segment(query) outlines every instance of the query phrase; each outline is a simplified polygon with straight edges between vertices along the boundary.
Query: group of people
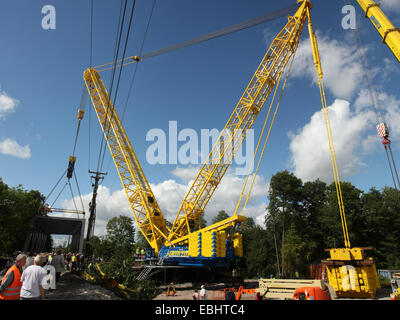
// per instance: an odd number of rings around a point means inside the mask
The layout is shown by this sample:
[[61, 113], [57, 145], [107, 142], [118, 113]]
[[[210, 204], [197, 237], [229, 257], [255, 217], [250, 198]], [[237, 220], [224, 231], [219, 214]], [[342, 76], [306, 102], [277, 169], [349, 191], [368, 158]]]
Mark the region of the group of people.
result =
[[33, 264], [29, 265], [25, 268], [28, 256], [24, 254], [18, 254], [13, 265], [8, 269], [1, 282], [0, 289], [0, 300], [23, 300], [27, 299], [32, 300], [44, 299], [44, 292], [43, 281], [47, 274], [42, 266], [43, 262], [43, 256], [39, 255], [36, 255], [33, 260]]
[[146, 259], [150, 258], [154, 258], [154, 251], [150, 250], [152, 249], [147, 249], [143, 247], [137, 247], [135, 253], [135, 258], [144, 261], [146, 257]]
[[51, 287], [55, 290], [55, 283], [58, 282], [63, 272], [68, 271], [78, 270], [83, 267], [83, 255], [74, 253], [62, 254], [61, 249], [51, 253], [42, 253], [38, 254], [34, 253], [19, 253], [11, 265], [6, 266], [8, 268], [0, 283], [0, 300], [33, 300], [44, 299], [45, 288], [50, 288], [45, 282], [48, 274], [52, 271], [55, 273], [54, 286]]
[[199, 293], [197, 289], [196, 289], [193, 294], [193, 296], [192, 294], [193, 300], [207, 300], [207, 292], [204, 285], [201, 285], [201, 289]]

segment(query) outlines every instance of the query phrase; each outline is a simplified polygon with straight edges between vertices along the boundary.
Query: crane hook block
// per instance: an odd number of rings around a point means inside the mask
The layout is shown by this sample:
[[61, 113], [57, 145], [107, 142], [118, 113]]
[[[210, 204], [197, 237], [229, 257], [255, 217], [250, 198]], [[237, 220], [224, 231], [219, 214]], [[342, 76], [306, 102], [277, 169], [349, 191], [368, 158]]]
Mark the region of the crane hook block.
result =
[[78, 109], [78, 114], [77, 118], [80, 120], [82, 120], [84, 115], [84, 110], [80, 109]]
[[74, 166], [76, 161], [76, 157], [72, 156], [70, 156], [69, 159], [68, 167], [67, 172], [67, 177], [68, 179], [72, 178], [73, 173], [74, 169]]
[[377, 125], [377, 129], [378, 133], [381, 138], [385, 138], [384, 139], [389, 137], [389, 130], [387, 124], [382, 122], [383, 123], [381, 123]]

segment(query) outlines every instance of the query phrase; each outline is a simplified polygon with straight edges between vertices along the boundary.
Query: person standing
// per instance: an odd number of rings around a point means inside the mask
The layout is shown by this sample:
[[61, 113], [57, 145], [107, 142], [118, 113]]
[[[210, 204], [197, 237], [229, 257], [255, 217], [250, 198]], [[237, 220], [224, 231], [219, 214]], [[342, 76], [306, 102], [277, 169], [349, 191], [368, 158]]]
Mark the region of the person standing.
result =
[[71, 257], [71, 262], [72, 264], [71, 271], [74, 270], [76, 270], [76, 264], [77, 258], [75, 253], [73, 253]]
[[195, 290], [194, 291], [194, 292], [192, 296], [193, 298], [193, 300], [199, 300], [199, 294], [197, 289]]
[[207, 300], [207, 293], [204, 285], [201, 286], [200, 295], [200, 300]]
[[33, 259], [34, 261], [33, 255], [35, 254], [31, 253], [28, 252], [27, 255], [26, 262], [23, 268], [23, 270], [24, 270], [31, 265], [33, 265]]
[[27, 256], [24, 254], [20, 254], [16, 257], [15, 264], [10, 267], [4, 276], [1, 282], [0, 289], [0, 300], [16, 300], [20, 299], [20, 293], [22, 284], [21, 281], [21, 276], [23, 272], [23, 268], [26, 262]]
[[28, 267], [22, 274], [21, 278], [22, 286], [20, 296], [20, 300], [33, 300], [44, 299], [44, 289], [42, 285], [43, 279], [45, 278], [46, 274], [45, 270], [41, 267], [42, 259], [40, 255], [37, 255], [34, 260], [34, 265]]
[[57, 250], [56, 254], [53, 258], [51, 264], [52, 265], [54, 266], [56, 274], [56, 282], [58, 282], [60, 278], [61, 274], [65, 269], [64, 257], [61, 253], [61, 250]]

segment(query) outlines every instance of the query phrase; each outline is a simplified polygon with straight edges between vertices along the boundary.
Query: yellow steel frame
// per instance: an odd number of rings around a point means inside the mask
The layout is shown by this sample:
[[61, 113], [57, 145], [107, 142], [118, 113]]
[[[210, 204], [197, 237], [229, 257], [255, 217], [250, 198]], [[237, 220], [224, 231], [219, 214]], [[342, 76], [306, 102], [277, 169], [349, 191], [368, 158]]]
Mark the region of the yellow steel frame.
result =
[[[172, 246], [180, 244], [186, 244], [199, 218], [227, 170], [232, 160], [273, 89], [278, 85], [288, 63], [293, 57], [297, 49], [304, 26], [307, 19], [314, 61], [318, 76], [322, 103], [330, 150], [346, 250], [350, 250], [350, 246], [337, 166], [322, 79], [322, 70], [317, 43], [312, 24], [310, 12], [312, 5], [309, 0], [297, 0], [301, 5], [296, 13], [288, 18], [288, 22], [273, 41], [230, 117], [218, 139], [184, 199], [171, 229], [167, 227], [161, 211], [112, 103], [107, 91], [99, 74], [94, 68], [87, 69], [84, 73], [84, 79], [102, 129], [139, 229], [153, 249], [158, 253], [162, 245]], [[246, 219], [235, 211], [234, 216], [205, 228], [199, 231], [221, 231]], [[387, 40], [392, 33], [387, 33]], [[226, 162], [226, 154], [229, 158]]]
[[139, 229], [151, 246], [157, 253], [166, 240], [169, 232], [161, 211], [142, 169], [124, 129], [116, 112], [102, 80], [97, 71], [93, 68], [89, 68], [84, 73], [84, 80], [89, 93], [110, 151], [125, 191]]
[[[311, 7], [309, 0], [303, 1], [297, 12], [292, 16], [288, 16], [288, 22], [274, 40], [264, 57], [246, 89], [232, 113], [221, 134], [184, 199], [170, 232], [169, 239], [172, 244], [177, 243], [186, 238], [192, 231], [205, 207], [222, 179], [230, 164], [230, 161], [225, 161], [226, 154], [230, 153], [229, 160], [233, 158], [246, 136], [247, 130], [251, 128], [256, 118], [274, 87], [279, 81], [290, 58], [295, 54], [307, 16], [307, 8]], [[243, 133], [238, 137], [235, 133]]]

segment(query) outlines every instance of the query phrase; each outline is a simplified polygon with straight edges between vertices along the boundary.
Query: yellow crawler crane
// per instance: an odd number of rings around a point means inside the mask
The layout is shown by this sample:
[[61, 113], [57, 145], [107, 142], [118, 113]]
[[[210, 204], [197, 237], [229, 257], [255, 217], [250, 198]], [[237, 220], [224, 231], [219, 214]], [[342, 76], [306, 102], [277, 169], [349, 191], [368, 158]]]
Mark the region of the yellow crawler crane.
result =
[[[307, 8], [311, 5], [309, 1], [303, 1], [294, 15], [288, 17], [288, 22], [282, 30], [274, 40], [225, 127], [224, 134], [228, 134], [228, 139], [220, 138], [216, 144], [184, 201], [171, 230], [167, 228], [163, 216], [132, 147], [112, 103], [108, 93], [98, 72], [95, 68], [89, 68], [84, 73], [84, 79], [100, 124], [126, 193], [138, 227], [164, 264], [205, 265], [228, 265], [230, 260], [243, 254], [243, 243], [241, 234], [235, 232], [229, 236], [224, 232], [228, 227], [232, 227], [244, 221], [245, 217], [236, 214], [232, 217], [202, 229], [195, 232], [193, 228], [222, 178], [233, 158], [246, 136], [247, 130], [251, 128], [255, 119], [273, 90], [277, 89], [286, 66], [294, 57], [307, 16]], [[141, 58], [135, 56], [131, 59], [136, 62]]]
[[[245, 91], [226, 124], [224, 130], [201, 169], [183, 202], [171, 229], [167, 228], [164, 218], [117, 114], [101, 78], [95, 68], [89, 68], [84, 73], [84, 79], [99, 121], [139, 229], [153, 249], [159, 255], [160, 263], [166, 264], [204, 266], [219, 266], [228, 265], [230, 260], [243, 255], [242, 236], [236, 232], [231, 235], [227, 234], [226, 229], [237, 225], [245, 220], [244, 215], [238, 215], [236, 210], [234, 216], [202, 229], [195, 231], [194, 227], [198, 222], [199, 217], [219, 184], [245, 137], [269, 96], [274, 91], [271, 107], [282, 76], [288, 63], [292, 62], [299, 43], [302, 32], [307, 19], [314, 60], [318, 75], [320, 92], [332, 161], [341, 219], [345, 241], [345, 249], [332, 249], [328, 269], [333, 271], [328, 274], [331, 284], [341, 281], [341, 285], [336, 286], [338, 295], [344, 292], [355, 294], [365, 293], [365, 286], [354, 288], [350, 285], [350, 292], [336, 273], [339, 264], [346, 265], [361, 264], [361, 281], [368, 283], [367, 290], [369, 295], [376, 286], [376, 272], [369, 272], [369, 267], [375, 270], [374, 262], [367, 266], [363, 265], [365, 251], [361, 248], [351, 248], [347, 228], [334, 149], [322, 79], [322, 71], [315, 34], [312, 25], [310, 13], [313, 4], [308, 0], [297, 0], [300, 5], [296, 13], [288, 18], [288, 22], [272, 43]], [[141, 60], [135, 56], [132, 60], [136, 62]]]
[[[274, 40], [265, 55], [246, 89], [232, 113], [222, 132], [185, 197], [169, 234], [170, 244], [181, 244], [186, 241], [198, 221], [199, 217], [221, 181], [231, 162], [246, 136], [247, 132], [252, 126], [268, 98], [280, 81], [285, 68], [296, 52], [311, 3], [307, 1], [297, 1], [302, 4], [294, 15], [288, 17], [288, 22]], [[225, 225], [234, 225], [244, 218], [236, 214], [225, 221]]]

